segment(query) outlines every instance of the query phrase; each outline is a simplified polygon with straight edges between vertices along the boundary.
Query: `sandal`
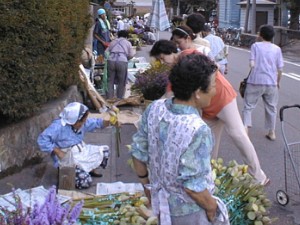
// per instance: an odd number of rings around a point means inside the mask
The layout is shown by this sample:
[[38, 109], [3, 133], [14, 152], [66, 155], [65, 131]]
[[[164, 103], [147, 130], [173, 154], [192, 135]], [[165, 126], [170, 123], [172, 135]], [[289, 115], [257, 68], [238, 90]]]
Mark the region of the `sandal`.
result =
[[265, 136], [268, 140], [275, 141], [276, 139], [275, 135], [266, 134], [268, 135]]
[[260, 185], [267, 186], [270, 184], [270, 180], [271, 179], [267, 178], [263, 181], [265, 182], [260, 183], [262, 184]]

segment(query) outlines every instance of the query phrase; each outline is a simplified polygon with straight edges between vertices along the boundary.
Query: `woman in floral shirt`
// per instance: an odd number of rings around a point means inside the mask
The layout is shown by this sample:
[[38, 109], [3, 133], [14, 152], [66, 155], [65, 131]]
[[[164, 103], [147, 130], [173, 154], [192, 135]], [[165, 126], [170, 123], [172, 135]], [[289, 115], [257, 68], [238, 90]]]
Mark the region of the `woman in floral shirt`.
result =
[[[151, 200], [153, 211], [156, 216], [159, 216], [160, 224], [168, 225], [170, 224], [177, 225], [181, 224], [190, 225], [210, 224], [210, 221], [214, 221], [217, 213], [217, 200], [212, 196], [214, 185], [211, 174], [210, 156], [213, 145], [212, 135], [210, 129], [201, 118], [199, 114], [199, 109], [209, 105], [212, 97], [215, 95], [215, 78], [217, 67], [208, 57], [197, 54], [192, 54], [184, 57], [173, 68], [170, 75], [170, 80], [174, 94], [174, 98], [157, 100], [150, 105], [144, 113], [137, 133], [133, 136], [132, 153], [131, 151], [136, 172], [140, 179], [141, 183], [146, 186], [145, 193]], [[225, 216], [226, 217], [227, 213], [225, 206]]]

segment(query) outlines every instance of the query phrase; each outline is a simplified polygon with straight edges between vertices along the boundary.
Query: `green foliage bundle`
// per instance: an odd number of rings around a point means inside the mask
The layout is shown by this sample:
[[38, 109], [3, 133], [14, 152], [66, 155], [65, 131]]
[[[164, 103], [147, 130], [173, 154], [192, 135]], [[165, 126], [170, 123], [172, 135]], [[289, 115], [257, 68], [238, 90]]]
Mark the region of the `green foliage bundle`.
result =
[[92, 20], [88, 13], [89, 7], [89, 1], [53, 0], [31, 0], [27, 1], [13, 0], [2, 0], [0, 3], [0, 75], [0, 115], [4, 116], [14, 121], [28, 117], [34, 114], [41, 104], [57, 97], [70, 86], [78, 82], [78, 70], [79, 58], [84, 45], [84, 41], [88, 33]]
[[239, 164], [234, 160], [230, 161], [227, 166], [224, 166], [222, 157], [216, 160], [212, 159], [211, 161], [213, 170], [212, 172], [214, 181], [216, 185], [214, 195], [218, 196], [226, 205], [228, 210], [230, 222], [231, 225], [269, 225], [277, 219], [269, 217], [269, 209], [271, 206], [271, 201], [268, 199], [264, 190], [264, 186], [256, 183], [248, 172], [248, 166]]

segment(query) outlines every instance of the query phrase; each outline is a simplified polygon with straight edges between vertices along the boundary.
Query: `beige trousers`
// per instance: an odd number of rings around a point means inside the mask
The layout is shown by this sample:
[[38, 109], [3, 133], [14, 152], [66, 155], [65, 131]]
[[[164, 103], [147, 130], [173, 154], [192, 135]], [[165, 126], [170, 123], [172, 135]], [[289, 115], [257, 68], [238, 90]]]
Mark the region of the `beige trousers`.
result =
[[218, 113], [217, 118], [211, 120], [205, 119], [205, 122], [209, 125], [213, 132], [215, 137], [215, 144], [212, 155], [212, 158], [215, 159], [218, 157], [218, 154], [221, 136], [224, 127], [227, 132], [232, 139], [235, 145], [239, 150], [242, 156], [243, 162], [249, 166], [248, 171], [255, 179], [257, 182], [262, 183], [265, 181], [266, 177], [265, 173], [262, 170], [254, 147], [247, 134], [241, 118], [240, 114], [238, 110], [236, 99], [228, 104]]

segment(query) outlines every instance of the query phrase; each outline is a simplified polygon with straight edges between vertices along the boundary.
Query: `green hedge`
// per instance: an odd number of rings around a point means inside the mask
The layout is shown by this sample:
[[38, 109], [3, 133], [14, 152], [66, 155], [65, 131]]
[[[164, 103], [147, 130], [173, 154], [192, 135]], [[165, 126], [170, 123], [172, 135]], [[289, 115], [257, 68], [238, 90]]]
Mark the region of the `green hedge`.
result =
[[15, 121], [28, 117], [34, 114], [42, 104], [57, 97], [70, 86], [79, 82], [78, 75], [78, 68], [80, 55], [92, 21], [88, 13], [89, 7], [89, 1], [85, 0], [78, 1], [64, 0], [0, 0], [0, 98], [0, 115]]

